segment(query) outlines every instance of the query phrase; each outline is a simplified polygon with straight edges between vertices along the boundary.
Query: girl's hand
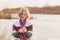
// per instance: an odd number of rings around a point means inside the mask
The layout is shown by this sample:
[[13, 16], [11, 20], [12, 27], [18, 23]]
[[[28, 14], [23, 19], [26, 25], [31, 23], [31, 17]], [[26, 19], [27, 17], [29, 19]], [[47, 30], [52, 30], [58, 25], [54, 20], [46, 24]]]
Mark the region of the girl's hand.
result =
[[26, 32], [28, 30], [24, 27], [23, 26], [23, 31]]
[[27, 31], [28, 30], [24, 27], [18, 30], [20, 31], [18, 32], [23, 33]]
[[24, 32], [22, 27], [20, 30], [19, 28], [19, 32], [22, 33]]

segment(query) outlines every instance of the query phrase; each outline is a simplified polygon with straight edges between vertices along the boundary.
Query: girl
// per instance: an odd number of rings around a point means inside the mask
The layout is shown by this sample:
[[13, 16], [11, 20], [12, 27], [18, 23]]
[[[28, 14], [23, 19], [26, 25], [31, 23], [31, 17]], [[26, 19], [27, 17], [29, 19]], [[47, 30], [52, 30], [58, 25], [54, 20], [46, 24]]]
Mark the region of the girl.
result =
[[13, 25], [13, 34], [12, 32], [13, 36], [17, 39], [14, 40], [31, 40], [32, 32], [33, 25], [27, 20], [30, 18], [30, 14], [28, 9], [26, 8], [21, 8], [18, 13], [19, 13], [19, 17], [20, 17], [19, 21], [15, 22]]

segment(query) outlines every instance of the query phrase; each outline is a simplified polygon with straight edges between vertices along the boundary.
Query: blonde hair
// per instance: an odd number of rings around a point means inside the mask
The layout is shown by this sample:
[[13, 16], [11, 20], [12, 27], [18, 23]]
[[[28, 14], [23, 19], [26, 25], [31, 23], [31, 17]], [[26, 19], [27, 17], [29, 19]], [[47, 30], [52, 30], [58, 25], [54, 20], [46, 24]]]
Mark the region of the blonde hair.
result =
[[20, 8], [20, 10], [18, 12], [20, 18], [20, 14], [24, 11], [23, 10], [25, 11], [27, 15], [27, 19], [30, 19], [30, 13], [28, 9], [29, 8], [24, 7]]

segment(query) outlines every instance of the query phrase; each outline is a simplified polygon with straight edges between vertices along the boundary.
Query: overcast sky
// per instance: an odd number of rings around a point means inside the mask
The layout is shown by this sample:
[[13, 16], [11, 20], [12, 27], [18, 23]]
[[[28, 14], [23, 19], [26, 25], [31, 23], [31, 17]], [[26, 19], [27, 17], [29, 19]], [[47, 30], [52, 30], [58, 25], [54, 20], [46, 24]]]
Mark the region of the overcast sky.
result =
[[0, 0], [0, 10], [6, 8], [13, 8], [25, 6], [38, 6], [39, 7], [44, 6], [49, 4], [50, 6], [53, 5], [51, 6], [60, 5], [60, 0]]

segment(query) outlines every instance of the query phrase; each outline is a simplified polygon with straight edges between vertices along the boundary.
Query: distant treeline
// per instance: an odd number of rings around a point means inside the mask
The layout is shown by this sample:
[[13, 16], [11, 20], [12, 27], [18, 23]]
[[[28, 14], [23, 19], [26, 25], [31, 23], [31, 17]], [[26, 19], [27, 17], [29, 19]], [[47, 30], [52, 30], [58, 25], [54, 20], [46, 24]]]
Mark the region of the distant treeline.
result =
[[41, 14], [60, 14], [60, 6], [48, 6], [44, 7], [40, 7], [42, 8], [38, 7], [31, 7], [29, 8], [31, 13], [38, 14], [36, 13]]
[[[30, 10], [30, 14], [31, 13], [38, 14], [36, 13], [43, 14], [60, 14], [60, 6], [47, 6], [43, 7], [26, 7]], [[20, 8], [6, 8], [2, 10], [2, 12], [7, 13], [17, 13], [18, 12]]]
[[[37, 14], [60, 14], [60, 6], [45, 6], [43, 7], [26, 7], [29, 9], [30, 13]], [[18, 13], [18, 12], [21, 7], [17, 8], [6, 8], [1, 11], [0, 12], [0, 18], [11, 18], [11, 14], [13, 14]]]

